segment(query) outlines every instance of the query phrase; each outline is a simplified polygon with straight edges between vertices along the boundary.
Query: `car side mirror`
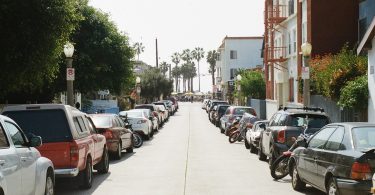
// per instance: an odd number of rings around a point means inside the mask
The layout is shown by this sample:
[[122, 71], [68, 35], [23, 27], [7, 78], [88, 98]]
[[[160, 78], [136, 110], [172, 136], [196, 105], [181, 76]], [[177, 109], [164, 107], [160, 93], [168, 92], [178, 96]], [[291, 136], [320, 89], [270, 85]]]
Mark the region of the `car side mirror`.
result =
[[153, 118], [152, 115], [151, 117], [150, 115], [149, 120], [151, 120], [152, 122]]
[[42, 138], [39, 136], [35, 136], [31, 137], [31, 138], [29, 142], [29, 146], [32, 147], [37, 147], [42, 145]]
[[264, 130], [266, 129], [266, 128], [265, 124], [261, 124], [258, 126]]

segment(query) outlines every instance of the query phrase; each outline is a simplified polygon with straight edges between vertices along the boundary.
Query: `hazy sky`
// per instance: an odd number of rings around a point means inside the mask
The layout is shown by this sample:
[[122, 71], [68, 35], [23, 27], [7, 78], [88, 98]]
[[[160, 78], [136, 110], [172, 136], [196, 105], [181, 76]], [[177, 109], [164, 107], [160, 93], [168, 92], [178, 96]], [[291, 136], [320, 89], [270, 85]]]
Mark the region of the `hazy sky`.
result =
[[[129, 36], [131, 44], [138, 42], [142, 42], [145, 47], [145, 51], [140, 55], [140, 59], [153, 66], [156, 64], [155, 53], [155, 38], [158, 38], [159, 58], [159, 62], [164, 61], [171, 63], [171, 55], [175, 52], [180, 52], [184, 49], [193, 49], [196, 47], [202, 47], [205, 51], [216, 50], [220, 45], [225, 36], [262, 36], [264, 31], [263, 14], [264, 0], [232, 0], [228, 1], [202, 0], [90, 0], [89, 4], [105, 12], [110, 14], [110, 19], [114, 21], [120, 30], [124, 32]], [[211, 88], [209, 76], [205, 76], [201, 78], [201, 91], [209, 91]], [[208, 65], [205, 59], [200, 62], [200, 70], [201, 74], [208, 74]], [[198, 89], [197, 79], [194, 80], [194, 90]]]

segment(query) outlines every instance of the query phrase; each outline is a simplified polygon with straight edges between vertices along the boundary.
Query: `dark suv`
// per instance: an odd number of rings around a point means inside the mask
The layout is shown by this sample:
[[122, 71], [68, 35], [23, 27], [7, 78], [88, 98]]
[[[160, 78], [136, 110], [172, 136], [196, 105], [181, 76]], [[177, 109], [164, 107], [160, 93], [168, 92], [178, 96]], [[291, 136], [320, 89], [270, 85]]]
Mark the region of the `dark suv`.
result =
[[298, 137], [305, 129], [307, 126], [306, 133], [314, 133], [324, 126], [330, 123], [329, 117], [325, 114], [323, 109], [319, 108], [315, 108], [307, 107], [297, 108], [286, 107], [278, 109], [280, 110], [274, 114], [271, 118], [267, 127], [262, 133], [260, 139], [258, 154], [260, 160], [265, 160], [268, 156], [270, 165], [282, 152], [287, 151], [294, 142], [293, 139]]

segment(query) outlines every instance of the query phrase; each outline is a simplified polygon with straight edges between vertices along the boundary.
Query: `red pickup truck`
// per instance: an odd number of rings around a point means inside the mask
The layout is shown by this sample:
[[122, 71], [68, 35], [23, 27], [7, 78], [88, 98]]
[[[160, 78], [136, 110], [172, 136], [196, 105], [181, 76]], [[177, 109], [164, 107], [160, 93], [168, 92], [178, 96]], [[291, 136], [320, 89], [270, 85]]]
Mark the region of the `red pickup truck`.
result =
[[108, 153], [105, 137], [97, 132], [90, 118], [84, 113], [71, 106], [59, 104], [35, 104], [31, 105], [8, 106], [3, 109], [3, 114], [11, 118], [16, 121], [26, 134], [31, 134], [42, 137], [43, 145], [37, 148], [40, 152], [42, 156], [49, 158], [54, 164], [56, 177], [79, 177], [80, 181], [80, 187], [85, 188], [91, 188], [92, 182], [92, 170], [95, 169], [100, 173], [107, 173], [109, 168]]

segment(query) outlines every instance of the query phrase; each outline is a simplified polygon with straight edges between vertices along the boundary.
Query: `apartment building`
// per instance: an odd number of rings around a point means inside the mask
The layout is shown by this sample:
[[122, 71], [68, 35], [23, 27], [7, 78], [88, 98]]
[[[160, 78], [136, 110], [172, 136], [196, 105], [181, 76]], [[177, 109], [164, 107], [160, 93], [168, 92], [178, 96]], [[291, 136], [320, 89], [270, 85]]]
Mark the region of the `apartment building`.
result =
[[277, 110], [279, 106], [302, 105], [302, 95], [299, 91], [299, 81], [301, 77], [301, 70], [304, 65], [304, 61], [302, 56], [300, 47], [303, 43], [308, 42], [312, 45], [312, 50], [311, 57], [322, 55], [329, 53], [337, 53], [347, 42], [352, 48], [357, 43], [358, 35], [357, 24], [358, 26], [358, 2], [349, 0], [265, 0], [265, 27], [263, 59], [265, 70], [267, 106], [267, 119]]
[[225, 100], [227, 95], [230, 91], [233, 85], [233, 81], [236, 76], [239, 69], [250, 69], [255, 68], [261, 66], [263, 62], [261, 57], [263, 37], [230, 37], [226, 36], [222, 41], [222, 44], [218, 47], [219, 56], [216, 62], [216, 84], [215, 88], [219, 91], [216, 92], [222, 93], [222, 96]]
[[375, 76], [374, 72], [375, 60], [375, 47], [374, 49], [375, 41], [375, 0], [362, 0], [359, 4], [359, 14], [358, 27], [359, 37], [358, 35], [359, 41], [359, 45], [357, 49], [357, 55], [368, 55], [368, 83], [369, 90], [368, 113], [368, 122], [375, 123]]

